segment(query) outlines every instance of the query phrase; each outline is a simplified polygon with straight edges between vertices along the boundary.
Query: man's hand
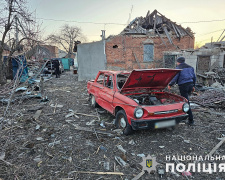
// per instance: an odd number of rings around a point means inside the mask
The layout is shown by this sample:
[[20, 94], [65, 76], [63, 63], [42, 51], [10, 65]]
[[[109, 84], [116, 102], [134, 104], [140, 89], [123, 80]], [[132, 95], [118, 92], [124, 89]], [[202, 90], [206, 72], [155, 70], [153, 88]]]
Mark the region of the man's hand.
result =
[[171, 90], [171, 86], [169, 84], [168, 86], [168, 90], [170, 91]]
[[195, 90], [195, 87], [193, 87], [192, 92], [196, 91]]

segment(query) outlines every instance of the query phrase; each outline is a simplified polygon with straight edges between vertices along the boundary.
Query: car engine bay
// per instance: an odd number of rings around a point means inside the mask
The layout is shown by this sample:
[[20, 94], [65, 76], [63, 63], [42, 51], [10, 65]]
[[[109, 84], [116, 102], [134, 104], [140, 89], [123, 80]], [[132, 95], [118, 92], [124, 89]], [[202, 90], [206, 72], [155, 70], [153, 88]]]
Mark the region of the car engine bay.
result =
[[176, 97], [167, 93], [151, 93], [149, 94], [141, 94], [129, 95], [128, 97], [132, 99], [136, 102], [141, 105], [163, 105], [167, 104], [176, 103], [184, 100], [180, 99], [182, 98]]

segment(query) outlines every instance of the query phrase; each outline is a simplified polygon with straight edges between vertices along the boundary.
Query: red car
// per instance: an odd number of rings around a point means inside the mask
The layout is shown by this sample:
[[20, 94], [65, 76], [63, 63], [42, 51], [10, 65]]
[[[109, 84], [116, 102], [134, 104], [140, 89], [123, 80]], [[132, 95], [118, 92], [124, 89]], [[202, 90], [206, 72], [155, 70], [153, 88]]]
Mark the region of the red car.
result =
[[122, 128], [125, 135], [131, 134], [133, 130], [144, 129], [153, 129], [171, 127], [175, 126], [188, 117], [187, 113], [189, 109], [189, 105], [184, 97], [163, 91], [175, 75], [182, 70], [174, 69], [138, 69], [131, 72], [123, 71], [109, 71], [105, 70], [99, 72], [95, 80], [88, 81], [87, 85], [87, 89], [90, 96], [91, 104], [94, 107], [100, 106], [117, 117], [115, 123], [117, 128]]

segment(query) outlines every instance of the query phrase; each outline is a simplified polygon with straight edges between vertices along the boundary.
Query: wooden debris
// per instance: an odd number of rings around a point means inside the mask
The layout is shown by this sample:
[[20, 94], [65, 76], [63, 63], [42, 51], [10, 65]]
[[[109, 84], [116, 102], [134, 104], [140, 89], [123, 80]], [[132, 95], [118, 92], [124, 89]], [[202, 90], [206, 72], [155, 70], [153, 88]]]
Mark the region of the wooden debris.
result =
[[99, 138], [98, 137], [98, 136], [96, 132], [94, 127], [95, 136], [96, 134], [97, 139], [101, 142]]
[[129, 166], [123, 159], [117, 156], [115, 156], [115, 159], [120, 166], [125, 167]]
[[31, 105], [34, 106], [26, 111], [31, 112], [35, 112], [35, 111], [43, 109], [43, 106], [35, 105]]
[[123, 177], [124, 173], [120, 172], [99, 172], [85, 171], [73, 171], [70, 173], [77, 173], [88, 174], [92, 174], [107, 175], [122, 175]]
[[36, 120], [39, 118], [39, 117], [42, 111], [43, 110], [37, 110], [33, 117], [35, 121]]
[[177, 38], [181, 38], [185, 36], [191, 36], [189, 37], [193, 38], [193, 33], [190, 28], [188, 29], [186, 29], [167, 18], [156, 10], [155, 9], [152, 13], [148, 13], [146, 17], [137, 17], [129, 23], [129, 25], [120, 33], [123, 34], [152, 34], [156, 36], [156, 34], [160, 37], [164, 44], [165, 46], [166, 44], [163, 40], [160, 33], [163, 33], [168, 39], [171, 44], [173, 44], [171, 36], [169, 32], [174, 32], [172, 33], [176, 35], [171, 35]]
[[131, 180], [137, 180], [141, 178], [145, 173], [145, 171], [143, 171], [140, 173]]
[[74, 116], [74, 112], [68, 114], [64, 117], [67, 118], [73, 116]]
[[76, 130], [78, 130], [90, 132], [94, 133], [103, 134], [109, 136], [115, 136], [113, 134], [105, 132], [93, 130], [89, 128], [83, 127], [81, 127], [77, 125], [73, 124], [69, 122], [68, 123], [74, 126]]
[[0, 159], [2, 161], [8, 165], [12, 166], [14, 165], [2, 159]]
[[98, 120], [101, 121], [100, 117], [99, 116], [98, 110], [96, 108], [96, 112]]
[[98, 151], [96, 151], [92, 154], [98, 154], [98, 153], [100, 149], [100, 145], [97, 150]]
[[53, 112], [55, 115], [57, 104], [57, 103], [56, 103], [54, 108], [54, 112]]
[[210, 158], [216, 150], [225, 142], [225, 137], [211, 150], [211, 151], [208, 155]]
[[39, 86], [40, 86], [40, 90], [42, 98], [44, 97], [44, 80], [43, 76], [41, 76]]
[[78, 113], [74, 112], [74, 114], [79, 115], [87, 116], [92, 117], [97, 117], [98, 119], [98, 116], [89, 114], [82, 113]]
[[126, 151], [121, 145], [117, 145], [117, 148], [122, 152], [123, 152], [125, 155]]

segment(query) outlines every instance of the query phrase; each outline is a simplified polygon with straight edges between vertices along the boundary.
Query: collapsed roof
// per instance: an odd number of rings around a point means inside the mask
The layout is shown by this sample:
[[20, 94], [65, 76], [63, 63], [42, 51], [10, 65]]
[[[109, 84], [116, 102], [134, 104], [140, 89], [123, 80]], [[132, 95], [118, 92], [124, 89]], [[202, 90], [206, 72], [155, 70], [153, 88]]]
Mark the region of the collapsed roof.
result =
[[193, 38], [193, 33], [190, 28], [188, 28], [184, 29], [182, 26], [178, 25], [174, 22], [167, 18], [156, 10], [154, 10], [150, 15], [150, 11], [149, 10], [146, 16], [147, 17], [138, 17], [136, 18], [132, 21], [130, 23], [121, 33], [122, 34], [132, 34], [155, 35], [157, 34], [160, 38], [162, 34], [165, 34], [171, 44], [173, 44], [171, 37], [171, 35], [175, 35], [179, 39], [184, 36], [191, 36], [189, 37]]

